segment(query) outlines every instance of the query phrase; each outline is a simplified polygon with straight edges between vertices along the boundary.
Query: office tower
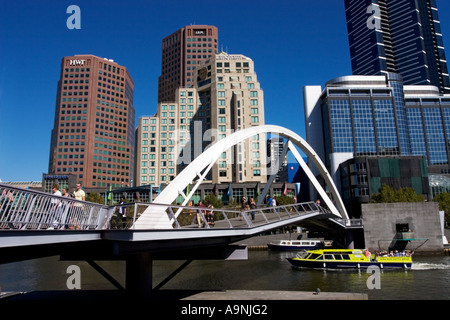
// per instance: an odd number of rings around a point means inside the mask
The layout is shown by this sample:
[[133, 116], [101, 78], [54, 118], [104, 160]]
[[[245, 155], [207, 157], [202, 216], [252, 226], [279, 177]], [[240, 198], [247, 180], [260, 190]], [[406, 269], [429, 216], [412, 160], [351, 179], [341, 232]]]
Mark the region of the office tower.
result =
[[[378, 76], [351, 76], [341, 77], [328, 81], [324, 90], [319, 86], [308, 86], [304, 88], [305, 116], [308, 141], [324, 162], [333, 176], [337, 173], [340, 164], [354, 157], [369, 156], [386, 157], [411, 156], [424, 156], [430, 174], [450, 174], [450, 148], [448, 142], [450, 138], [450, 95], [442, 95], [435, 86], [402, 86], [400, 75], [388, 74]], [[400, 120], [395, 110], [398, 104], [404, 106], [404, 118]], [[402, 141], [408, 141], [409, 149], [402, 148]], [[407, 130], [403, 131], [398, 128], [406, 121]]]
[[[203, 122], [205, 130], [212, 129], [216, 139], [220, 140], [231, 133], [250, 127], [264, 125], [264, 99], [263, 92], [257, 79], [253, 60], [243, 55], [235, 54], [228, 54], [223, 52], [203, 61], [195, 70], [195, 85], [197, 89], [202, 107], [198, 113], [203, 112], [203, 117], [198, 117]], [[248, 140], [241, 143], [221, 155], [217, 165], [212, 168], [212, 179], [213, 183], [230, 182], [267, 182], [266, 168], [267, 161], [266, 156], [266, 137], [262, 135], [257, 135]]]
[[450, 84], [447, 64], [437, 7], [435, 0], [345, 0], [346, 15], [351, 59], [352, 71], [354, 75], [375, 75], [387, 73], [397, 73], [402, 76], [405, 85], [433, 85], [438, 87], [442, 93], [450, 93]]
[[216, 27], [205, 25], [190, 25], [180, 29], [162, 40], [162, 56], [161, 75], [158, 82], [158, 102], [175, 101], [175, 90], [179, 87], [192, 87], [194, 82], [194, 70], [200, 61], [207, 59], [218, 52], [218, 31]]
[[[179, 88], [175, 90], [176, 96], [175, 101], [158, 103], [156, 115], [150, 116], [144, 116], [138, 119], [138, 127], [136, 130], [136, 149], [137, 153], [136, 160], [136, 185], [142, 185], [153, 184], [155, 187], [162, 183], [166, 184], [171, 182], [181, 170], [180, 166], [187, 166], [194, 158], [194, 153], [191, 141], [191, 132], [195, 127], [195, 122], [197, 111], [199, 107], [198, 95], [196, 88]], [[201, 126], [199, 133], [202, 134]]]
[[133, 182], [134, 163], [135, 115], [133, 104], [133, 97], [134, 83], [126, 68], [109, 59], [102, 58], [91, 55], [76, 55], [62, 58], [60, 78], [58, 82], [54, 124], [51, 136], [51, 143], [49, 165], [49, 174], [76, 174], [78, 182], [87, 187], [111, 187], [132, 186]]
[[[242, 55], [230, 55], [221, 53], [201, 62], [194, 70], [194, 83], [192, 88], [179, 88], [175, 90], [175, 98], [173, 102], [159, 102], [156, 115], [140, 118], [137, 133], [136, 179], [140, 185], [168, 183], [193, 160], [204, 151], [208, 145], [227, 136], [235, 131], [264, 124], [264, 101], [252, 60]], [[213, 183], [246, 182], [266, 182], [266, 138], [258, 135], [223, 153], [208, 175], [207, 180]]]
[[[288, 181], [288, 158], [286, 157], [280, 161], [280, 157], [283, 153], [285, 143], [283, 138], [279, 137], [272, 137], [267, 140], [267, 156], [269, 161], [268, 165], [268, 169], [271, 174], [276, 173], [275, 181], [280, 182], [284, 182]], [[275, 173], [277, 161], [279, 163], [279, 168]]]

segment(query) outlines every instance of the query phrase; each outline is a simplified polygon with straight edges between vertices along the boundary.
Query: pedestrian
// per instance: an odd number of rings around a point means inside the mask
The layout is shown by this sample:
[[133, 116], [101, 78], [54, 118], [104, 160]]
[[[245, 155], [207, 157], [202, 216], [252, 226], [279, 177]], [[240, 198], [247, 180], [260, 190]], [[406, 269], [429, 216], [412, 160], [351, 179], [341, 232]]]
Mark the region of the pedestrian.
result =
[[242, 201], [242, 205], [241, 203], [242, 209], [243, 210], [248, 210], [248, 203], [245, 196], [244, 198], [243, 196]]
[[[13, 221], [12, 216], [8, 216], [13, 206], [14, 200], [15, 199], [12, 191], [7, 189], [6, 188], [3, 192], [2, 196], [3, 200], [2, 204], [3, 214], [1, 217], [1, 220], [6, 221], [8, 220]], [[9, 228], [14, 228], [13, 222], [9, 222], [8, 225]]]
[[207, 214], [207, 218], [208, 224], [213, 226], [215, 225], [214, 218], [214, 214], [212, 209], [214, 209], [214, 207], [209, 201], [207, 204], [207, 208], [209, 209], [206, 214]]
[[82, 184], [78, 184], [80, 183], [76, 184], [76, 191], [73, 192], [73, 196], [76, 200], [85, 201], [85, 192], [82, 190], [81, 185]]
[[127, 224], [126, 211], [126, 204], [125, 199], [122, 195], [119, 205], [119, 217], [122, 223], [121, 228], [121, 229], [125, 229]]
[[[197, 212], [197, 219], [198, 227], [201, 228], [202, 228], [203, 224], [203, 220], [202, 213], [204, 216], [204, 211], [200, 209], [198, 209]], [[201, 200], [200, 200], [198, 204], [198, 207], [203, 208], [205, 207]]]
[[76, 190], [72, 194], [76, 201], [71, 209], [72, 209], [74, 216], [69, 223], [73, 224], [70, 228], [76, 229], [80, 229], [81, 227], [82, 220], [80, 217], [84, 212], [83, 204], [78, 201], [85, 201], [85, 193], [80, 183], [76, 183]]
[[[67, 229], [68, 227], [67, 223], [69, 214], [68, 215], [71, 204], [71, 202], [67, 200], [62, 200], [62, 205], [61, 210], [63, 217], [62, 215], [61, 224], [62, 222], [60, 229]], [[67, 198], [71, 198], [68, 188], [63, 188], [62, 191], [62, 197]]]
[[68, 191], [68, 188], [63, 188], [62, 191], [62, 196], [65, 197], [70, 197], [70, 195]]
[[[60, 216], [61, 201], [57, 198], [52, 198], [51, 201], [51, 211], [50, 215], [49, 222], [53, 222], [53, 226], [51, 226], [47, 229], [53, 229], [58, 227], [59, 221], [61, 217]], [[62, 196], [61, 190], [60, 192], [59, 189], [59, 185], [55, 183], [52, 187], [53, 195], [56, 196]]]
[[251, 216], [253, 221], [255, 218], [255, 211], [257, 207], [256, 203], [253, 197], [250, 200], [250, 207], [252, 211], [251, 212]]

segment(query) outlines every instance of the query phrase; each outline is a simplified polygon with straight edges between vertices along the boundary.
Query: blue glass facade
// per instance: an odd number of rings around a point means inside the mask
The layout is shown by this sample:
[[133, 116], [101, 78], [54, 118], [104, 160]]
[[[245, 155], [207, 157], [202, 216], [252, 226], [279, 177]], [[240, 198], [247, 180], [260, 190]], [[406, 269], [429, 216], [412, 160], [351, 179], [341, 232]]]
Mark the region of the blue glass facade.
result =
[[[421, 96], [419, 87], [409, 86], [406, 94], [401, 78], [394, 74], [369, 78], [357, 76], [339, 78], [332, 81], [328, 84], [321, 97], [322, 105], [323, 135], [326, 155], [337, 153], [351, 153], [355, 156], [424, 156], [428, 165], [439, 169], [436, 173], [450, 173], [450, 95], [439, 95], [437, 89]], [[325, 157], [324, 161], [328, 164], [329, 159]], [[375, 81], [372, 86], [368, 85], [371, 81]], [[383, 78], [384, 86], [380, 85]], [[358, 80], [362, 85], [358, 86]]]
[[356, 155], [409, 155], [411, 151], [409, 141], [403, 93], [401, 81], [395, 81], [395, 87], [390, 87], [388, 80], [389, 76], [385, 76], [385, 87], [366, 89], [356, 87], [343, 90], [331, 87], [327, 88], [327, 95], [323, 98], [324, 137], [330, 136], [330, 139], [325, 138], [325, 149], [327, 153], [352, 153]]
[[421, 155], [425, 156], [429, 166], [443, 166], [441, 172], [435, 173], [448, 173], [449, 160], [450, 132], [450, 97], [442, 96], [434, 98], [429, 97], [425, 98], [414, 98], [410, 100], [406, 99], [407, 109], [406, 107], [407, 114], [409, 133], [413, 155]]
[[354, 75], [373, 75], [389, 73], [397, 73], [402, 76], [405, 84], [410, 85], [435, 85], [444, 93], [450, 93], [450, 83], [436, 0], [422, 0], [418, 1], [406, 0], [345, 0], [346, 16], [352, 68]]

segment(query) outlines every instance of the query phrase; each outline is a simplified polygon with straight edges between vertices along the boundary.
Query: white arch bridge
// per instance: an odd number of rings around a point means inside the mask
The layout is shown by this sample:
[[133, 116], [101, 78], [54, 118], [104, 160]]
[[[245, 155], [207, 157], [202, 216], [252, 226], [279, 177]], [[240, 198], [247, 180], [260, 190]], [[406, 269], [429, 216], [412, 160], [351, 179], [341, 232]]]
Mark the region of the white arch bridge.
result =
[[[332, 220], [338, 226], [346, 228], [362, 227], [360, 219], [350, 220], [335, 185], [326, 168], [312, 148], [297, 134], [283, 127], [271, 125], [264, 125], [238, 131], [215, 143], [189, 164], [158, 196], [151, 204], [133, 203], [133, 216], [127, 228], [136, 231], [185, 229], [196, 228], [200, 224], [207, 229], [244, 229], [253, 229], [253, 232], [262, 232], [306, 219], [316, 218]], [[269, 134], [282, 137], [287, 140], [279, 160], [262, 193], [258, 199], [258, 208], [246, 211], [219, 209], [210, 209], [185, 206], [207, 175], [222, 153], [234, 146], [259, 134]], [[115, 228], [113, 215], [116, 210], [116, 206], [106, 206], [55, 196], [26, 189], [22, 189], [0, 184], [0, 231], [5, 229], [28, 230], [105, 230]], [[274, 179], [279, 165], [290, 150], [324, 202], [327, 210], [317, 206], [314, 202], [294, 204], [268, 208], [261, 204]], [[320, 173], [329, 192], [325, 191], [296, 148], [300, 148], [309, 158]], [[179, 205], [171, 205], [180, 194], [185, 200]], [[195, 184], [188, 196], [183, 190], [190, 184]], [[214, 225], [209, 219], [212, 214], [214, 218]]]
[[[249, 128], [232, 134], [215, 143], [193, 161], [160, 193], [153, 203], [131, 203], [126, 206], [131, 214], [129, 224], [124, 228], [118, 230], [115, 214], [118, 206], [108, 206], [52, 195], [37, 191], [0, 184], [0, 263], [10, 262], [59, 254], [63, 260], [85, 260], [120, 289], [124, 288], [96, 264], [93, 260], [125, 260], [127, 268], [125, 289], [135, 293], [147, 295], [163, 286], [164, 282], [152, 289], [151, 267], [154, 259], [186, 259], [188, 263], [195, 259], [246, 259], [246, 246], [235, 245], [236, 242], [284, 226], [304, 221], [312, 221], [339, 229], [362, 229], [361, 220], [349, 218], [336, 188], [324, 165], [311, 147], [297, 134], [283, 127], [267, 125]], [[257, 209], [247, 211], [203, 208], [186, 206], [191, 197], [183, 192], [188, 185], [195, 184], [189, 195], [194, 193], [224, 151], [255, 135], [269, 133], [287, 139], [280, 160], [291, 151], [310, 180], [328, 209], [318, 206], [314, 202], [298, 203], [273, 207], [262, 207], [261, 203], [275, 176], [270, 176], [258, 203]], [[324, 190], [310, 169], [303, 160], [296, 148], [300, 148], [309, 158], [321, 174], [329, 192]], [[181, 205], [172, 204], [180, 194], [185, 199]], [[209, 218], [211, 214], [214, 219], [214, 225]]]
[[[153, 203], [162, 205], [148, 207], [134, 224], [134, 229], [163, 229], [172, 228], [178, 217], [183, 211], [179, 209], [175, 211], [171, 210], [169, 215], [166, 213], [170, 206], [164, 207], [163, 205], [172, 203], [180, 194], [184, 199], [182, 206], [185, 206], [189, 201], [191, 196], [198, 188], [210, 171], [213, 166], [218, 160], [221, 154], [231, 148], [245, 140], [261, 134], [269, 134], [279, 136], [287, 139], [282, 153], [271, 176], [270, 177], [263, 192], [258, 199], [258, 206], [259, 208], [283, 160], [286, 156], [288, 151], [291, 151], [303, 170], [306, 174], [329, 210], [331, 217], [341, 220], [349, 220], [346, 210], [336, 187], [331, 177], [323, 163], [313, 149], [297, 134], [290, 130], [279, 126], [269, 125], [262, 125], [238, 131], [215, 143], [189, 164], [158, 196]], [[298, 147], [305, 153], [315, 166], [320, 173], [329, 191], [329, 195], [322, 187], [311, 170], [297, 151], [296, 147]], [[184, 192], [187, 186], [193, 184], [195, 184], [188, 196]], [[294, 205], [294, 208], [287, 208], [290, 212], [298, 207]], [[255, 213], [263, 213], [263, 209], [258, 209]], [[316, 208], [318, 211], [323, 213], [320, 208]]]

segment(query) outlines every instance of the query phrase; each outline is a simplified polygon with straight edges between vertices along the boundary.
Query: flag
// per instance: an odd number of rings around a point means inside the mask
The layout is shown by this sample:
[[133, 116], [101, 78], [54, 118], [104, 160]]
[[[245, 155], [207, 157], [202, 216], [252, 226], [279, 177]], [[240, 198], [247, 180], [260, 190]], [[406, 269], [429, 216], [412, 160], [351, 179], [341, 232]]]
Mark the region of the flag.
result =
[[187, 187], [186, 196], [190, 195], [189, 194], [189, 184]]
[[296, 194], [298, 195], [300, 193], [301, 183], [296, 183]]
[[228, 196], [232, 195], [231, 194], [231, 182], [229, 185], [228, 193], [227, 191]]
[[286, 195], [287, 193], [287, 182], [285, 182], [284, 185], [284, 190], [283, 194]]
[[218, 198], [219, 193], [218, 192], [218, 188], [216, 183], [214, 186], [213, 192], [216, 198], [217, 196]]
[[161, 183], [160, 183], [158, 191], [158, 196], [160, 194], [161, 190]]
[[111, 200], [112, 196], [112, 186], [110, 185], [109, 193], [107, 199], [110, 200]]
[[260, 194], [260, 186], [259, 181], [256, 186], [256, 193], [258, 197]]

